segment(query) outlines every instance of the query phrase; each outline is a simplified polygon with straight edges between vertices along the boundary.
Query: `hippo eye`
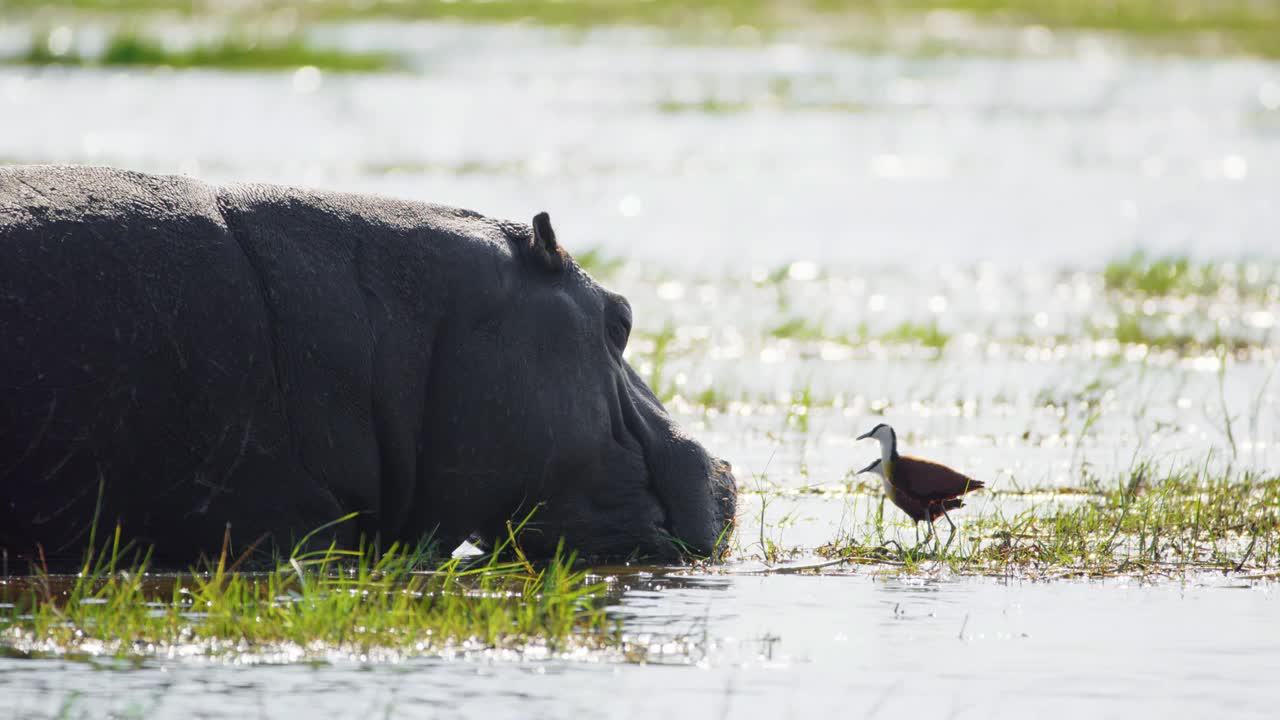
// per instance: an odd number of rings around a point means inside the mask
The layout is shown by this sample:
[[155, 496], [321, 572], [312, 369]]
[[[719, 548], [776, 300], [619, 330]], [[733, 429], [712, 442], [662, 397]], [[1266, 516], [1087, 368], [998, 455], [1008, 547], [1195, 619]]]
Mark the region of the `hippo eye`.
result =
[[629, 317], [619, 315], [610, 325], [609, 331], [611, 342], [620, 350], [625, 349], [628, 341], [631, 330], [631, 321]]

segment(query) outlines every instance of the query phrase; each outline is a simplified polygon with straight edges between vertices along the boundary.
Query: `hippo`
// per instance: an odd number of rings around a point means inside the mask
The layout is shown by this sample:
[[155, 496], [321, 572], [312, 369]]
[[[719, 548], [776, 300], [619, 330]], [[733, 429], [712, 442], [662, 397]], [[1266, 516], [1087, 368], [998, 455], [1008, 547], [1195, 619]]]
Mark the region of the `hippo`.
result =
[[269, 547], [285, 552], [307, 535], [340, 545], [434, 542], [445, 553], [467, 539], [492, 544], [526, 520], [517, 542], [529, 557], [550, 557], [560, 544], [586, 559], [676, 562], [691, 556], [717, 557], [724, 548], [735, 516], [736, 484], [730, 468], [679, 428], [623, 355], [634, 320], [627, 300], [596, 283], [558, 243], [547, 213], [536, 214], [530, 226], [430, 203], [258, 184], [216, 185], [181, 176], [164, 176], [97, 167], [23, 166], [0, 168], [0, 547], [12, 556], [76, 556], [119, 526], [124, 537], [153, 549], [156, 562], [182, 563], [216, 556], [228, 531], [236, 548]]

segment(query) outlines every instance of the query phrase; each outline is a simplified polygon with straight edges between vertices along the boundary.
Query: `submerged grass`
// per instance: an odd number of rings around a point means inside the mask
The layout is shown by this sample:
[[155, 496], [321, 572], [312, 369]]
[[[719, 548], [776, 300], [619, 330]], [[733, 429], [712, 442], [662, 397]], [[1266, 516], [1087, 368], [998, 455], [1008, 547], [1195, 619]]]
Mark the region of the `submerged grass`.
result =
[[340, 657], [389, 658], [462, 650], [493, 649], [559, 651], [582, 647], [603, 648], [618, 644], [618, 632], [597, 601], [605, 586], [587, 582], [587, 572], [572, 569], [573, 556], [559, 555], [543, 568], [535, 568], [516, 549], [515, 560], [501, 561], [497, 552], [475, 565], [460, 559], [433, 562], [426, 552], [395, 545], [382, 552], [370, 547], [347, 551], [334, 548], [296, 553], [272, 572], [239, 573], [224, 551], [217, 562], [181, 576], [149, 574], [146, 556], [126, 564], [118, 531], [102, 553], [89, 553], [77, 576], [56, 576], [43, 571], [0, 585], [0, 653], [19, 656], [112, 656], [135, 659], [158, 655], [205, 656], [294, 661]]
[[215, 43], [179, 49], [169, 49], [162, 44], [133, 33], [112, 35], [101, 55], [89, 56], [71, 51], [56, 53], [50, 49], [52, 44], [45, 36], [36, 36], [26, 54], [14, 58], [9, 62], [31, 65], [111, 66], [126, 67], [216, 68], [230, 70], [283, 70], [309, 66], [332, 72], [377, 72], [398, 69], [399, 63], [393, 56], [383, 53], [358, 53], [334, 49], [314, 48], [297, 38], [266, 42], [230, 37]]
[[[1209, 571], [1263, 575], [1280, 573], [1280, 475], [1247, 472], [1234, 476], [1211, 475], [1195, 468], [1177, 469], [1155, 480], [1153, 466], [1143, 464], [1112, 486], [1089, 494], [1065, 493], [1013, 513], [1005, 513], [995, 501], [980, 515], [955, 514], [959, 529], [950, 545], [938, 541], [908, 547], [887, 536], [882, 513], [871, 519], [865, 537], [848, 536], [819, 549], [825, 557], [869, 564], [888, 563], [912, 572], [940, 567], [967, 574], [1000, 575], [1016, 574], [1035, 578], [1170, 575]], [[938, 521], [940, 534], [949, 533], [945, 520]]]

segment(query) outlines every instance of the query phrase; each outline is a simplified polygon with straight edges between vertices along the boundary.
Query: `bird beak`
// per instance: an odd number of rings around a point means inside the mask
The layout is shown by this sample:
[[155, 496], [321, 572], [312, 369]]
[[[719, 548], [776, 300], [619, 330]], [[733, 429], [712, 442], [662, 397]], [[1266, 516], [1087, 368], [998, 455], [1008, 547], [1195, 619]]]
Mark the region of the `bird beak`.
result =
[[870, 431], [856, 438], [856, 440], [861, 440], [866, 439], [872, 437], [872, 432], [874, 431]]
[[881, 461], [877, 460], [871, 463], [867, 466], [858, 471], [856, 474], [861, 474], [869, 472]]

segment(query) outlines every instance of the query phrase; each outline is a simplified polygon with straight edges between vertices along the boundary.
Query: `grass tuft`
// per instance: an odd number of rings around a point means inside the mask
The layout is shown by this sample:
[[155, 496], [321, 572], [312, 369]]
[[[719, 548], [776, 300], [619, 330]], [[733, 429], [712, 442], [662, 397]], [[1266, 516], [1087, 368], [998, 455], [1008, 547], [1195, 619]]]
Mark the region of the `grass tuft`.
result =
[[[856, 563], [897, 565], [909, 572], [919, 571], [927, 561], [964, 574], [999, 575], [1017, 574], [1036, 578], [1176, 575], [1207, 571], [1266, 574], [1280, 569], [1280, 476], [1246, 472], [1232, 477], [1207, 475], [1196, 469], [1178, 469], [1153, 480], [1154, 465], [1141, 464], [1110, 487], [1091, 494], [1065, 493], [1007, 515], [995, 499], [980, 515], [955, 514], [959, 530], [950, 546], [933, 542], [907, 548], [884, 536], [883, 518], [866, 523], [872, 530], [860, 539], [851, 535], [821, 548], [819, 554]], [[949, 531], [944, 519], [937, 523], [944, 540]]]
[[1212, 265], [1193, 267], [1186, 257], [1170, 257], [1150, 258], [1140, 250], [1126, 258], [1113, 261], [1107, 264], [1103, 274], [1104, 283], [1107, 290], [1151, 296], [1165, 296], [1175, 294], [1211, 294], [1218, 290]]
[[1274, 264], [1226, 263], [1195, 263], [1183, 256], [1152, 257], [1139, 250], [1129, 256], [1108, 262], [1103, 272], [1104, 287], [1111, 292], [1133, 296], [1153, 298], [1176, 296], [1215, 296], [1225, 294], [1236, 298], [1262, 300], [1270, 299], [1280, 278]]
[[950, 336], [939, 329], [937, 323], [921, 324], [910, 322], [904, 322], [880, 337], [884, 342], [895, 342], [909, 344], [916, 344], [939, 351], [945, 348], [950, 340]]
[[[0, 596], [0, 653], [22, 656], [110, 656], [129, 658], [167, 655], [307, 660], [340, 657], [400, 657], [466, 649], [524, 649], [535, 646], [554, 652], [571, 647], [605, 648], [619, 643], [618, 631], [597, 601], [605, 586], [587, 582], [587, 572], [573, 569], [574, 556], [559, 554], [546, 567], [536, 568], [523, 557], [513, 540], [476, 565], [459, 558], [435, 562], [423, 548], [410, 549], [396, 544], [383, 551], [367, 546], [354, 550], [327, 549], [295, 553], [271, 573], [240, 573], [227, 554], [184, 575], [149, 575], [146, 555], [126, 564], [118, 530], [102, 552], [87, 554], [83, 571], [74, 576], [57, 576], [38, 568], [33, 576], [9, 581]], [[514, 549], [515, 560], [499, 560], [499, 553]]]
[[797, 316], [789, 318], [768, 331], [770, 336], [780, 339], [788, 339], [800, 341], [815, 341], [828, 339], [828, 335], [820, 323], [806, 318]]
[[42, 36], [35, 38], [28, 53], [11, 61], [19, 64], [127, 67], [213, 68], [237, 71], [293, 69], [308, 66], [331, 72], [376, 72], [396, 69], [400, 65], [392, 56], [381, 53], [356, 53], [333, 49], [313, 48], [297, 38], [271, 43], [234, 38], [225, 38], [219, 42], [182, 49], [168, 49], [161, 44], [133, 33], [123, 33], [112, 36], [101, 55], [92, 57], [74, 52], [56, 54], [49, 49], [50, 43]]

